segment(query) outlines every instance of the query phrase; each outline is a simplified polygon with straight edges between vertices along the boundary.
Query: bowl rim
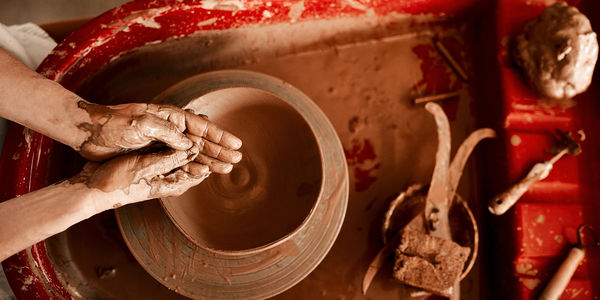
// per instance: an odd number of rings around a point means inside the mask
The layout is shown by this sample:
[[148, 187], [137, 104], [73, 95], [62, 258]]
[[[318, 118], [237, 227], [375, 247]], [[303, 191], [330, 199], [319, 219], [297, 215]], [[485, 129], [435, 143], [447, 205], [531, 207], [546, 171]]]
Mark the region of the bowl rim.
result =
[[[324, 150], [323, 170], [329, 175], [324, 180], [322, 201], [317, 202], [316, 212], [298, 234], [292, 235], [287, 242], [268, 250], [241, 256], [224, 255], [199, 247], [176, 228], [160, 205], [158, 199], [121, 207], [115, 211], [118, 225], [127, 246], [135, 258], [146, 271], [159, 282], [185, 296], [192, 298], [239, 299], [263, 299], [274, 296], [290, 288], [308, 276], [325, 258], [331, 249], [342, 228], [347, 210], [349, 193], [349, 181], [348, 168], [342, 144], [330, 120], [320, 108], [312, 101], [305, 101], [304, 106], [310, 118], [316, 120], [317, 138]], [[174, 259], [165, 259], [150, 248], [152, 244], [161, 246], [161, 250]], [[287, 84], [279, 79], [274, 79], [278, 85]], [[178, 276], [172, 278], [176, 271]]]
[[[232, 88], [251, 88], [272, 95], [283, 102], [299, 116], [309, 128], [317, 146], [320, 158], [321, 176], [319, 184], [319, 192], [309, 211], [299, 225], [281, 237], [262, 245], [246, 249], [228, 250], [213, 248], [203, 243], [187, 232], [174, 215], [171, 209], [173, 204], [168, 200], [176, 197], [160, 198], [160, 204], [170, 220], [183, 234], [187, 238], [197, 246], [213, 253], [228, 256], [242, 256], [260, 253], [274, 248], [290, 240], [306, 227], [315, 214], [320, 202], [323, 201], [323, 196], [326, 177], [325, 170], [322, 163], [325, 158], [322, 146], [318, 142], [318, 137], [314, 126], [299, 109], [298, 104], [312, 104], [316, 106], [310, 98], [293, 86], [278, 78], [261, 73], [252, 71], [231, 69], [196, 74], [172, 85], [156, 96], [151, 102], [159, 104], [171, 104], [185, 109], [188, 104], [210, 93]], [[181, 86], [189, 87], [184, 94], [179, 94]], [[295, 103], [290, 100], [291, 98], [301, 103]], [[288, 92], [288, 98], [283, 92]]]

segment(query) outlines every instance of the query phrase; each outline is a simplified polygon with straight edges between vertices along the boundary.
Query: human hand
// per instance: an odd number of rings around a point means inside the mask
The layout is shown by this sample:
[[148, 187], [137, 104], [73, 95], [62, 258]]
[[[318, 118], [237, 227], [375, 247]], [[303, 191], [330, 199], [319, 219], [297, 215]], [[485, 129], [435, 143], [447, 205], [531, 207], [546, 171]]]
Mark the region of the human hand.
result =
[[90, 188], [96, 189], [108, 194], [114, 193], [118, 199], [114, 199], [115, 207], [154, 198], [177, 196], [183, 193], [188, 189], [200, 183], [211, 173], [208, 166], [194, 161], [199, 152], [199, 147], [195, 145], [186, 151], [170, 149], [156, 153], [142, 154], [136, 152], [117, 157], [103, 163], [88, 162], [80, 174], [69, 180], [73, 183], [81, 182]]
[[78, 102], [78, 107], [86, 111], [90, 115], [91, 123], [83, 123], [78, 125], [79, 128], [90, 133], [89, 138], [81, 145], [79, 150], [82, 156], [92, 161], [101, 161], [132, 150], [143, 148], [156, 141], [162, 142], [171, 148], [177, 150], [189, 150], [194, 143], [200, 145], [201, 159], [218, 173], [228, 172], [232, 169], [231, 163], [237, 163], [241, 158], [241, 153], [234, 151], [240, 148], [242, 144], [241, 140], [230, 133], [225, 131], [203, 117], [196, 115], [191, 111], [186, 111], [172, 105], [136, 103], [107, 106], [91, 103], [82, 100]]

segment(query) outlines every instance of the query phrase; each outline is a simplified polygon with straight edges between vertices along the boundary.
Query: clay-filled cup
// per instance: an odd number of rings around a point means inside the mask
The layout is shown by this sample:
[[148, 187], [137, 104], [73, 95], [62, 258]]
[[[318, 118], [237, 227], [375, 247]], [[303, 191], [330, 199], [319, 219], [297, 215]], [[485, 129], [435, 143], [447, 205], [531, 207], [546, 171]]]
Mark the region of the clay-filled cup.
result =
[[[208, 116], [211, 121], [242, 139], [242, 159], [228, 175], [212, 174], [203, 182], [180, 196], [161, 199], [162, 204], [170, 219], [185, 236], [197, 245], [210, 251], [228, 255], [242, 255], [272, 248], [284, 242], [298, 232], [310, 219], [320, 198], [325, 175], [322, 166], [323, 154], [315, 136], [315, 127], [323, 124], [313, 124], [292, 104], [311, 100], [293, 87], [267, 75], [245, 71], [228, 70], [208, 73], [189, 78], [171, 87], [157, 97], [155, 102], [173, 104]], [[283, 88], [284, 92], [276, 94], [271, 85], [277, 85], [279, 89]], [[319, 110], [317, 106], [311, 103], [310, 108]]]

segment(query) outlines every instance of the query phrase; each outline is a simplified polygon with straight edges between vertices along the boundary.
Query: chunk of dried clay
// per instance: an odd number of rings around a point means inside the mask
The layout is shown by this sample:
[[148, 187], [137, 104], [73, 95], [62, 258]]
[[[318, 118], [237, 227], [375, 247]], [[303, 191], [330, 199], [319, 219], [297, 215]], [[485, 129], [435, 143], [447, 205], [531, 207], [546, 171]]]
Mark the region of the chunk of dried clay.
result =
[[516, 62], [524, 71], [529, 82], [544, 97], [556, 99], [570, 98], [585, 91], [589, 87], [598, 55], [598, 44], [596, 34], [592, 29], [590, 22], [586, 16], [579, 12], [577, 8], [570, 6], [563, 2], [556, 2], [555, 4], [546, 8], [540, 16], [526, 24], [522, 33], [516, 37], [516, 46], [513, 52], [513, 56]]
[[396, 251], [395, 265], [393, 274], [396, 279], [407, 285], [423, 289], [432, 293], [447, 297], [452, 295], [453, 286], [459, 278], [471, 250], [467, 247], [463, 247], [452, 241], [439, 238], [411, 230], [404, 230], [401, 235], [400, 243]]

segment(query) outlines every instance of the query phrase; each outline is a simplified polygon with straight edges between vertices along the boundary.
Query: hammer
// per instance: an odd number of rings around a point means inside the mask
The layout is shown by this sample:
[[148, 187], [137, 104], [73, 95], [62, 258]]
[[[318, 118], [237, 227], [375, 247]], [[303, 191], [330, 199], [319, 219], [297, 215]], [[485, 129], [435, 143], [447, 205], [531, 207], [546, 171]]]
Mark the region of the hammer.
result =
[[553, 164], [566, 154], [577, 155], [581, 152], [581, 148], [578, 142], [573, 139], [570, 132], [565, 132], [557, 130], [559, 137], [559, 144], [554, 147], [556, 155], [549, 160], [542, 162], [536, 163], [531, 169], [525, 177], [506, 191], [493, 198], [488, 204], [488, 208], [491, 213], [495, 215], [502, 215], [514, 205], [519, 199], [531, 186], [534, 183], [544, 179], [548, 176], [553, 167]]

